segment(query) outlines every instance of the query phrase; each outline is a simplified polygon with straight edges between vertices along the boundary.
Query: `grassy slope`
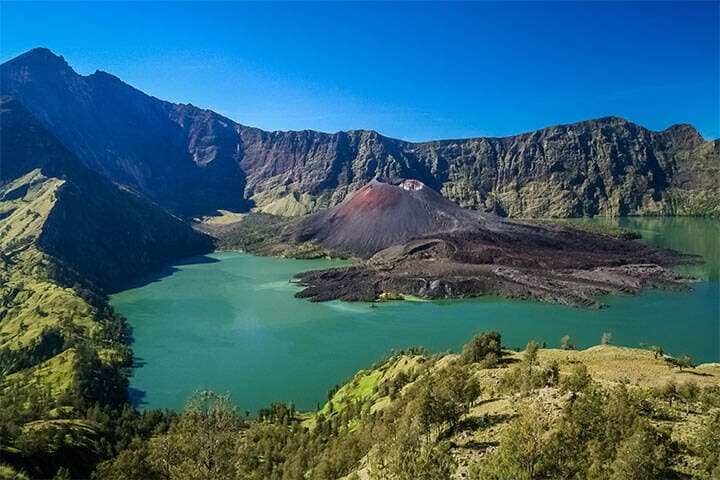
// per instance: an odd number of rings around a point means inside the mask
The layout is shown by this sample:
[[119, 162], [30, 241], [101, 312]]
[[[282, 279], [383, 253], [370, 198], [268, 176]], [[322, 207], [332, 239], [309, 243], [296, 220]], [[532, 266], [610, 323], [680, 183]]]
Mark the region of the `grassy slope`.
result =
[[[71, 289], [62, 287], [49, 278], [47, 266], [52, 261], [33, 245], [41, 233], [44, 223], [55, 204], [57, 188], [63, 184], [62, 180], [46, 178], [39, 170], [34, 170], [0, 189], [0, 211], [6, 215], [0, 222], [0, 246], [4, 255], [0, 259], [0, 319], [0, 348], [18, 349], [27, 347], [39, 338], [44, 329], [60, 325], [63, 319], [68, 319], [84, 330], [92, 328], [92, 308]], [[24, 192], [23, 196], [15, 193]]]
[[[569, 376], [577, 365], [584, 364], [595, 382], [607, 388], [622, 384], [632, 390], [647, 391], [661, 387], [670, 382], [680, 385], [687, 382], [694, 382], [700, 387], [720, 386], [720, 363], [702, 364], [693, 369], [681, 371], [661, 358], [657, 358], [648, 350], [603, 345], [581, 350], [540, 349], [538, 357], [541, 368], [557, 361], [561, 378]], [[506, 393], [501, 387], [503, 378], [512, 372], [512, 366], [521, 363], [524, 352], [506, 351], [499, 368], [484, 369], [478, 364], [470, 364], [465, 367], [472, 370], [481, 387], [481, 394], [464, 418], [468, 426], [465, 432], [456, 432], [451, 440], [454, 444], [453, 453], [460, 466], [455, 474], [459, 478], [466, 473], [466, 466], [478, 456], [478, 445], [495, 446], [522, 405], [528, 403], [541, 403], [546, 411], [559, 413], [569, 398], [558, 388], [545, 387], [524, 398], [515, 393]], [[318, 414], [328, 418], [339, 415], [348, 404], [359, 401], [363, 403], [363, 408], [375, 411], [388, 407], [393, 401], [393, 396], [387, 394], [387, 387], [401, 372], [420, 376], [439, 371], [457, 359], [457, 355], [450, 354], [438, 357], [419, 355], [402, 355], [394, 357], [373, 369], [360, 371], [334, 394], [331, 399], [321, 410], [303, 420], [303, 426], [314, 428]], [[692, 438], [703, 421], [709, 417], [709, 411], [694, 408], [686, 415], [684, 404], [677, 400], [674, 406], [673, 415], [657, 424], [670, 429], [673, 440], [682, 441]], [[694, 458], [682, 457], [674, 468], [677, 473], [693, 474]], [[356, 473], [363, 479], [368, 475], [364, 460]], [[413, 381], [401, 388], [400, 396], [410, 391]]]
[[[44, 177], [39, 171], [34, 171], [0, 189], [0, 212], [6, 213], [0, 222], [0, 244], [2, 251], [0, 258], [0, 350], [3, 360], [0, 370], [0, 396], [8, 396], [5, 400], [19, 409], [25, 408], [16, 404], [32, 397], [33, 391], [46, 392], [49, 403], [43, 408], [23, 420], [20, 434], [24, 439], [56, 437], [55, 443], [44, 445], [49, 453], [64, 448], [76, 448], [92, 451], [96, 449], [93, 438], [97, 435], [94, 426], [80, 420], [69, 395], [76, 387], [78, 380], [78, 363], [75, 349], [69, 345], [80, 343], [97, 352], [100, 359], [108, 366], [119, 368], [128, 361], [127, 352], [120, 343], [111, 342], [105, 331], [109, 312], [90, 303], [86, 293], [58, 281], [58, 272], [66, 281], [71, 279], [59, 261], [39, 250], [35, 245], [45, 221], [55, 205], [57, 188], [63, 184], [62, 180]], [[65, 342], [58, 352], [44, 352], [39, 348], [47, 331], [59, 331]], [[22, 450], [15, 447], [13, 438], [1, 438], [0, 451], [10, 455], [22, 455]], [[11, 354], [26, 359], [19, 366], [9, 361]], [[12, 478], [12, 468], [3, 465], [2, 475]], [[19, 189], [25, 193], [14, 199], [12, 193]], [[22, 357], [29, 352], [37, 353]]]

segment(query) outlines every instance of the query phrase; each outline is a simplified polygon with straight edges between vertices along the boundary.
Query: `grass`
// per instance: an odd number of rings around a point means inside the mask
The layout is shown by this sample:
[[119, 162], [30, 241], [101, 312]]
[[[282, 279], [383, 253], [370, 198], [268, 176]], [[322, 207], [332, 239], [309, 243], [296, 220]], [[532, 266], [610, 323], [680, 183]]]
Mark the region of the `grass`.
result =
[[[0, 247], [4, 253], [8, 254], [37, 239], [41, 233], [44, 224], [56, 201], [55, 192], [65, 182], [58, 179], [44, 177], [39, 170], [34, 170], [0, 189], [0, 199], [7, 199], [0, 202], [0, 210], [2, 221], [0, 225]], [[24, 187], [28, 189], [21, 198], [14, 198], [13, 192], [17, 191]]]
[[0, 479], [7, 480], [27, 480], [30, 478], [26, 475], [16, 470], [10, 466], [6, 465], [0, 464]]
[[[97, 312], [72, 289], [60, 286], [40, 272], [44, 255], [33, 247], [16, 254], [13, 262], [0, 272], [0, 291], [3, 301], [0, 305], [0, 346], [12, 349], [24, 348], [40, 337], [44, 328], [59, 327], [65, 322], [69, 322], [90, 336], [98, 326], [95, 320]], [[29, 272], [25, 271], [29, 265], [37, 265]]]
[[[65, 342], [65, 350], [50, 358], [34, 355], [31, 361], [35, 363], [19, 371], [7, 375], [0, 383], [0, 391], [11, 388], [43, 387], [56, 399], [72, 388], [75, 371], [75, 350], [67, 347], [68, 341], [81, 341], [92, 347], [92, 338], [101, 337], [103, 315], [108, 315], [89, 303], [74, 287], [78, 278], [66, 270], [59, 261], [41, 251], [37, 244], [46, 220], [54, 207], [56, 190], [65, 182], [43, 176], [39, 170], [35, 170], [0, 188], [0, 288], [0, 350], [17, 352], [30, 351], [39, 343], [46, 331], [53, 330], [60, 332]], [[121, 354], [111, 346], [100, 351], [101, 358], [108, 363], [118, 360]], [[57, 280], [62, 275], [66, 285]]]
[[[466, 364], [480, 385], [480, 396], [460, 422], [461, 426], [449, 439], [453, 445], [453, 454], [461, 465], [455, 476], [468, 472], [464, 466], [472, 462], [484, 449], [477, 450], [479, 445], [491, 448], [497, 446], [504, 433], [523, 405], [540, 403], [552, 418], [560, 416], [570, 395], [557, 387], [542, 387], [523, 397], [516, 391], [506, 391], [501, 381], [523, 360], [525, 353], [505, 350], [503, 358], [497, 368], [483, 368], [478, 364]], [[680, 385], [685, 382], [694, 382], [700, 387], [720, 387], [720, 363], [702, 364], [693, 369], [681, 371], [661, 357], [657, 358], [648, 350], [607, 345], [601, 345], [582, 350], [540, 349], [537, 356], [538, 368], [544, 368], [554, 362], [558, 365], [561, 379], [571, 374], [579, 364], [585, 365], [594, 382], [608, 389], [621, 385], [638, 392], [650, 392], [671, 382]], [[448, 354], [440, 357], [431, 357], [420, 355], [398, 355], [372, 369], [360, 371], [332, 396], [332, 414], [328, 403], [316, 414], [305, 414], [303, 424], [307, 428], [314, 428], [316, 415], [322, 413], [325, 418], [339, 414], [353, 402], [363, 402], [363, 410], [376, 412], [389, 406], [393, 400], [383, 393], [382, 387], [403, 372], [407, 374], [413, 371], [421, 376], [441, 370], [457, 360], [459, 355]], [[692, 441], [710, 412], [692, 407], [687, 414], [685, 404], [676, 399], [671, 408], [662, 398], [654, 397], [655, 412], [665, 412], [665, 420], [653, 419], [656, 426], [662, 427], [681, 445]], [[698, 460], [687, 455], [678, 463], [673, 464], [673, 470], [691, 477], [695, 473], [693, 469]], [[406, 395], [414, 380], [395, 395]], [[364, 479], [367, 471], [363, 466], [356, 472]], [[352, 431], [353, 423], [346, 427]]]
[[75, 349], [68, 349], [53, 357], [48, 360], [23, 371], [9, 375], [4, 381], [9, 385], [19, 386], [21, 389], [33, 386], [41, 386], [49, 389], [53, 398], [57, 398], [72, 388], [74, 379]]
[[[577, 351], [572, 350], [546, 349], [540, 350], [540, 360], [546, 362], [558, 361], [561, 374], [569, 372], [573, 366], [579, 363], [585, 364], [594, 379], [607, 384], [617, 384], [621, 383], [642, 388], [660, 387], [671, 381], [682, 383], [692, 380], [700, 386], [713, 386], [720, 385], [720, 364], [716, 363], [702, 364], [693, 369], [681, 371], [676, 367], [672, 366], [662, 358], [655, 359], [653, 353], [648, 350], [607, 345], [600, 345]], [[513, 357], [517, 358], [522, 354], [514, 353]]]
[[[303, 427], [313, 428], [315, 424], [315, 417], [320, 414], [327, 418], [340, 413], [350, 404], [359, 402], [364, 405], [369, 405], [373, 412], [380, 410], [389, 403], [390, 398], [380, 393], [380, 387], [384, 384], [392, 381], [401, 373], [409, 374], [421, 368], [424, 357], [417, 355], [399, 355], [393, 357], [376, 368], [359, 371], [354, 377], [344, 384], [320, 410], [303, 421]], [[332, 412], [330, 406], [332, 402]]]

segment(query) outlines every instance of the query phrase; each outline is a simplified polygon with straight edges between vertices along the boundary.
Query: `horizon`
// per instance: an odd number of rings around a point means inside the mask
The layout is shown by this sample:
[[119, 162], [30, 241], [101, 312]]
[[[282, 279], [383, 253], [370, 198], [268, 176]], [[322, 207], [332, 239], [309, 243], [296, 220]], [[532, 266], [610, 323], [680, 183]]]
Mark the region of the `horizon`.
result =
[[[674, 127], [683, 126], [690, 126], [707, 141], [714, 141], [720, 138], [708, 138], [702, 135], [692, 123], [673, 123], [664, 128], [657, 130], [651, 129], [641, 124], [617, 115], [608, 115], [603, 117], [589, 118], [573, 122], [548, 125], [542, 126], [534, 130], [512, 133], [508, 135], [500, 136], [461, 137], [445, 138], [440, 138], [418, 141], [386, 135], [374, 129], [358, 129], [352, 128], [348, 130], [327, 131], [315, 130], [306, 128], [297, 130], [263, 130], [273, 132], [293, 132], [312, 131], [329, 135], [333, 135], [344, 132], [359, 131], [373, 132], [387, 138], [412, 143], [428, 143], [440, 141], [466, 140], [476, 138], [506, 138], [523, 135], [546, 129], [608, 119], [618, 119], [641, 127], [651, 131], [658, 132], [664, 131]], [[36, 51], [45, 51], [65, 62], [74, 73], [84, 78], [88, 77], [94, 74], [82, 74], [76, 71], [70, 63], [60, 54], [44, 46], [38, 46], [0, 63], [2, 65]], [[212, 111], [238, 124], [251, 128], [258, 128], [253, 125], [247, 125], [232, 118], [200, 105], [180, 101], [171, 103], [178, 105], [188, 105], [199, 109]], [[114, 77], [129, 87], [137, 90], [146, 95], [151, 95], [126, 82], [122, 78], [118, 77], [111, 72], [97, 69], [94, 73], [103, 73]], [[152, 96], [163, 102], [169, 102], [168, 100]]]
[[[3, 1], [1, 17], [0, 59], [3, 63], [40, 46], [62, 57], [80, 76], [103, 70], [149, 95], [175, 103], [185, 103], [212, 110], [236, 122], [269, 131], [310, 130], [332, 133], [351, 130], [373, 130], [384, 136], [414, 142], [483, 137], [508, 137], [551, 127], [615, 116], [657, 132], [679, 124], [691, 124], [707, 141], [720, 138], [720, 36], [718, 3], [576, 4], [344, 4], [338, 5], [252, 4], [172, 5], [150, 3], [142, 18], [136, 18], [137, 4], [23, 4]], [[297, 19], [304, 19], [311, 28], [318, 19], [308, 14], [322, 11], [330, 19], [350, 15], [359, 20], [382, 13], [386, 18], [409, 17], [394, 33], [379, 24], [355, 37], [357, 26], [330, 25], [326, 31], [299, 29]], [[246, 13], [258, 23], [269, 16], [275, 21], [260, 33], [254, 23], [235, 33], [252, 44], [231, 49], [227, 43], [230, 13]], [[110, 19], [141, 32], [145, 23], [170, 12], [169, 24], [134, 38], [108, 24]], [[197, 18], [198, 29], [179, 40], [176, 35], [165, 36], [163, 45], [152, 40], [173, 29], [173, 21]], [[440, 32], [434, 47], [431, 39], [419, 36], [403, 43], [404, 36], [427, 24], [428, 11]], [[324, 46], [325, 57], [316, 62], [311, 55], [293, 56], [286, 49]], [[376, 50], [366, 59], [374, 34], [391, 34], [390, 49]], [[342, 69], [342, 67], [376, 65], [407, 78], [383, 77], [374, 72]], [[556, 48], [547, 57], [542, 54], [529, 55], [521, 62], [510, 54], [531, 53], [526, 46], [536, 39], [536, 52], [548, 44]], [[531, 31], [542, 21], [560, 23], [546, 38], [534, 39]], [[582, 18], [593, 19], [616, 35], [592, 36], [593, 26], [580, 29]], [[75, 15], [86, 28], [69, 31], [63, 17]], [[507, 17], [530, 30], [506, 32]], [[209, 22], [218, 38], [211, 42], [202, 35]], [[359, 56], [360, 62], [326, 54], [347, 52]], [[655, 46], [640, 52], [641, 45], [627, 43], [634, 38]], [[531, 83], [517, 78], [539, 67]], [[489, 31], [469, 30], [482, 20]], [[475, 58], [491, 63], [485, 69], [474, 64]], [[30, 18], [42, 28], [26, 29]], [[488, 39], [504, 46], [487, 49]], [[417, 65], [422, 59], [431, 64], [427, 69]], [[428, 74], [426, 79], [414, 75], [420, 70]], [[267, 43], [278, 32], [285, 34]], [[504, 38], [523, 33], [520, 39]], [[433, 63], [446, 69], [431, 69]], [[473, 48], [485, 47], [478, 55]], [[659, 72], [667, 74], [658, 82]], [[666, 23], [674, 28], [659, 28]]]

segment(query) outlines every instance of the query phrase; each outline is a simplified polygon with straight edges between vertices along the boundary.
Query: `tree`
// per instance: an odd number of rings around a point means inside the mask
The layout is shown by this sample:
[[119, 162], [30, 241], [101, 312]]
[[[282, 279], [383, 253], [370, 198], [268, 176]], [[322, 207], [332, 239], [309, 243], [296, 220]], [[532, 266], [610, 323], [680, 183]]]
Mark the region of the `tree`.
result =
[[217, 480], [234, 479], [236, 474], [235, 467], [232, 460], [238, 444], [240, 430], [244, 427], [244, 423], [231, 404], [228, 396], [219, 395], [206, 391], [195, 395], [188, 403], [178, 422], [172, 426], [169, 432], [152, 439], [150, 443], [150, 458], [152, 467], [172, 479], [204, 479], [211, 478]]
[[583, 391], [591, 382], [591, 377], [585, 364], [579, 363], [581, 364], [575, 365], [570, 375], [564, 378], [561, 383], [563, 389], [575, 392]]
[[642, 425], [630, 436], [623, 440], [620, 444], [611, 467], [611, 480], [624, 480], [628, 479], [639, 480], [653, 480], [659, 478], [665, 467], [667, 460], [667, 452], [657, 432], [648, 425]]
[[371, 459], [370, 478], [380, 480], [449, 480], [456, 467], [447, 441], [438, 442], [422, 434], [422, 426], [417, 419], [410, 417], [400, 423], [390, 439], [381, 445], [376, 456]]
[[701, 466], [703, 473], [703, 478], [711, 479], [712, 478], [720, 478], [720, 411], [715, 411], [703, 424], [694, 442], [694, 449], [701, 460]]
[[575, 346], [571, 341], [571, 337], [568, 335], [564, 335], [561, 339], [561, 348], [564, 350], [575, 350]]
[[165, 477], [151, 467], [147, 459], [147, 452], [139, 450], [124, 450], [115, 457], [99, 464], [94, 472], [93, 477], [99, 480], [103, 479], [124, 480], [146, 479], [147, 480], [161, 480]]
[[661, 397], [665, 398], [668, 402], [669, 407], [672, 407], [672, 402], [677, 396], [677, 387], [674, 381], [670, 380], [664, 385], [660, 388], [659, 393]]
[[676, 363], [679, 368], [681, 372], [685, 369], [690, 368], [694, 368], [695, 366], [693, 362], [691, 357], [688, 355], [684, 355], [679, 358], [676, 359]]
[[500, 358], [502, 354], [501, 340], [501, 336], [499, 332], [494, 331], [492, 332], [484, 332], [475, 336], [464, 346], [460, 355], [460, 362], [464, 364], [473, 363], [478, 363], [482, 362], [484, 367], [488, 368], [494, 366]]
[[654, 358], [657, 359], [665, 354], [663, 348], [657, 345], [652, 345], [650, 348], [654, 355]]
[[456, 364], [452, 364], [441, 371], [439, 375], [429, 378], [419, 386], [420, 390], [417, 396], [418, 415], [423, 425], [428, 431], [433, 424], [449, 424], [451, 430], [454, 429], [460, 417], [468, 411], [470, 403], [479, 395], [479, 384], [472, 374], [467, 373], [467, 369]]
[[543, 466], [548, 460], [551, 436], [550, 421], [541, 404], [531, 404], [530, 406], [522, 407], [519, 415], [510, 425], [501, 439], [498, 451], [486, 463], [481, 464], [473, 476], [478, 479], [519, 480], [532, 480], [544, 477]]
[[684, 383], [679, 384], [677, 388], [677, 393], [681, 400], [682, 399], [686, 406], [686, 416], [689, 415], [690, 403], [696, 400], [699, 393], [699, 389], [697, 384], [693, 381], [689, 381]]
[[537, 362], [538, 351], [541, 345], [535, 340], [531, 340], [526, 346], [525, 353], [525, 361], [527, 364], [530, 371], [533, 367]]
[[610, 332], [604, 332], [601, 337], [601, 345], [608, 345], [611, 343], [612, 339], [612, 333]]

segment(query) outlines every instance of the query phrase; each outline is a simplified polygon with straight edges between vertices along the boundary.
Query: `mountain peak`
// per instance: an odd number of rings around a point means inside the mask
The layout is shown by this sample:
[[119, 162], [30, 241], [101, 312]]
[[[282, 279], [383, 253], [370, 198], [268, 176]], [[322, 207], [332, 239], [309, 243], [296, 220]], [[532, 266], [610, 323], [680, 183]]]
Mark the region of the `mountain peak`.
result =
[[687, 124], [673, 124], [661, 133], [669, 135], [680, 143], [691, 147], [695, 147], [705, 142], [705, 140], [693, 125]]
[[6, 64], [15, 63], [29, 63], [49, 65], [58, 65], [70, 68], [64, 57], [56, 54], [49, 49], [44, 47], [36, 47], [6, 62]]
[[367, 259], [377, 252], [390, 246], [402, 244], [414, 238], [451, 231], [481, 222], [486, 218], [483, 214], [463, 209], [420, 181], [415, 179], [399, 178], [385, 179], [379, 178], [371, 181], [348, 197], [341, 204], [307, 218], [300, 225], [298, 238], [304, 241], [312, 240], [326, 248], [343, 252], [349, 252]]
[[32, 80], [44, 79], [50, 82], [56, 82], [59, 76], [75, 75], [75, 71], [70, 66], [64, 58], [43, 47], [39, 47], [28, 51], [0, 65], [0, 70], [2, 74], [3, 93], [8, 93], [8, 89], [12, 90], [11, 85], [17, 81], [22, 83]]

